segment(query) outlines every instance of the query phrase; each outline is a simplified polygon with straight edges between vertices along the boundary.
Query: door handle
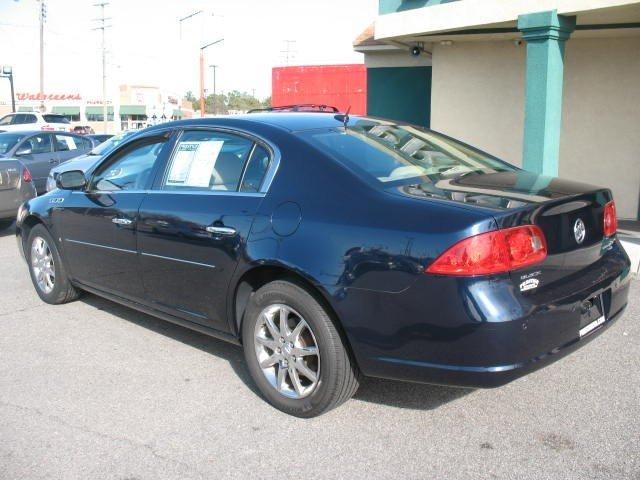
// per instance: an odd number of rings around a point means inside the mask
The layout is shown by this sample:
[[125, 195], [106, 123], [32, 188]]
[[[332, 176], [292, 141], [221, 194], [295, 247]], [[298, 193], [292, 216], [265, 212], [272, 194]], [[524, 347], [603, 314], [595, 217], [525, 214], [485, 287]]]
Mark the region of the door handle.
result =
[[207, 232], [220, 235], [224, 235], [229, 236], [234, 235], [237, 233], [236, 229], [231, 227], [217, 226], [207, 226], [205, 229]]
[[124, 218], [113, 218], [112, 221], [114, 224], [121, 225], [130, 225], [134, 222], [132, 220]]

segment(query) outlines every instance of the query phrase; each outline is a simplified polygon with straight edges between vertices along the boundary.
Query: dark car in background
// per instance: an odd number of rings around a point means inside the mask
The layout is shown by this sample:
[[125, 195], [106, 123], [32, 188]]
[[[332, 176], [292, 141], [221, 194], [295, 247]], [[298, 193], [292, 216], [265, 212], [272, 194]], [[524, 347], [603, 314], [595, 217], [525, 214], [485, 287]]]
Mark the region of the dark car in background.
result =
[[91, 126], [85, 125], [77, 125], [73, 127], [72, 132], [77, 134], [82, 135], [94, 134], [95, 132]]
[[[70, 170], [78, 170], [85, 171], [96, 163], [103, 156], [107, 154], [114, 149], [127, 138], [141, 130], [129, 130], [113, 135], [89, 135], [85, 138], [90, 138], [94, 143], [98, 142], [96, 146], [90, 151], [83, 155], [74, 158], [58, 165], [50, 170], [46, 183], [46, 192], [56, 189], [56, 179], [58, 174], [63, 171]], [[104, 141], [99, 142], [101, 136], [107, 137]]]
[[46, 193], [46, 181], [50, 170], [59, 164], [90, 151], [94, 145], [91, 140], [78, 135], [63, 132], [23, 131], [9, 132], [0, 133], [0, 158], [14, 158], [19, 160], [30, 170], [37, 193]]
[[496, 387], [549, 364], [594, 339], [619, 317], [627, 304], [631, 264], [617, 237], [615, 207], [610, 189], [529, 173], [442, 134], [411, 125], [342, 114], [280, 112], [174, 122], [152, 127], [126, 140], [85, 170], [67, 170], [56, 177], [58, 189], [22, 205], [15, 230], [36, 290], [43, 301], [54, 304], [72, 301], [84, 290], [212, 336], [243, 345], [248, 371], [266, 399], [282, 411], [305, 418], [318, 415], [348, 400], [358, 388], [360, 375], [468, 387]]

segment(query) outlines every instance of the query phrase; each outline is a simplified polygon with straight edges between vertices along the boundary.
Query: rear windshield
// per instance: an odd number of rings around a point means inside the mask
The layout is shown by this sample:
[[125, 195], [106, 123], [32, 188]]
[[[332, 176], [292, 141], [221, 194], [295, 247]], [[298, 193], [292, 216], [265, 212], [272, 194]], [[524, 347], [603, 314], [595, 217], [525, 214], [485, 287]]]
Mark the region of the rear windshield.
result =
[[7, 133], [2, 133], [0, 136], [0, 154], [5, 154], [11, 150], [16, 144], [24, 138], [24, 135]]
[[48, 123], [55, 123], [70, 124], [70, 121], [65, 116], [52, 114], [45, 114], [44, 116], [43, 114], [44, 121]]
[[346, 128], [303, 131], [299, 135], [317, 148], [327, 153], [354, 171], [373, 177], [379, 181], [385, 183], [416, 178], [421, 182], [455, 178], [471, 172], [489, 172], [512, 171], [516, 168], [489, 155], [440, 134], [413, 126], [395, 125], [369, 120], [359, 120]]

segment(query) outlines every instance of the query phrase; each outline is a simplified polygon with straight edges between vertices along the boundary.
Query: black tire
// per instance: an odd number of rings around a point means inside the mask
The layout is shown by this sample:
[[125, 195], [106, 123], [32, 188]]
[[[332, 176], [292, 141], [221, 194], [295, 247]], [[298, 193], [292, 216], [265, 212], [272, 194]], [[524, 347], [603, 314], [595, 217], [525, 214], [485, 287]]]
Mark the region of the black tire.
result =
[[8, 228], [14, 223], [14, 219], [4, 219], [0, 220], [0, 231]]
[[[359, 385], [360, 373], [341, 335], [331, 317], [319, 301], [302, 287], [290, 281], [278, 280], [265, 285], [255, 292], [251, 297], [245, 313], [242, 328], [242, 335], [245, 358], [252, 378], [267, 401], [276, 408], [288, 414], [304, 418], [311, 418], [322, 414], [338, 406], [353, 396]], [[319, 352], [319, 373], [317, 384], [305, 398], [290, 398], [282, 394], [271, 384], [260, 366], [256, 350], [255, 330], [260, 315], [266, 307], [280, 304], [291, 308], [303, 318], [310, 327]]]
[[[51, 304], [62, 304], [78, 299], [79, 293], [70, 282], [55, 242], [46, 228], [41, 224], [33, 227], [30, 232], [25, 249], [25, 254], [29, 267], [30, 275], [35, 289], [41, 299], [45, 302]], [[34, 269], [34, 265], [32, 259], [32, 247], [35, 241], [40, 238], [44, 240], [51, 254], [53, 260], [54, 282], [51, 291], [46, 292], [39, 286]]]

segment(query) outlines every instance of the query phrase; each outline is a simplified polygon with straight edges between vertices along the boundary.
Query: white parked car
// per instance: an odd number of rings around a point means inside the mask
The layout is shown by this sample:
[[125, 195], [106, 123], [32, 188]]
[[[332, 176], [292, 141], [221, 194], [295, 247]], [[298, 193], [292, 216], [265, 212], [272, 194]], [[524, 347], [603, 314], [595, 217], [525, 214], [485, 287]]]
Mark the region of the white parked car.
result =
[[34, 130], [53, 131], [71, 131], [72, 127], [69, 120], [64, 116], [57, 114], [33, 112], [25, 112], [23, 113], [13, 113], [6, 115], [0, 119], [0, 132], [5, 131], [30, 131]]

